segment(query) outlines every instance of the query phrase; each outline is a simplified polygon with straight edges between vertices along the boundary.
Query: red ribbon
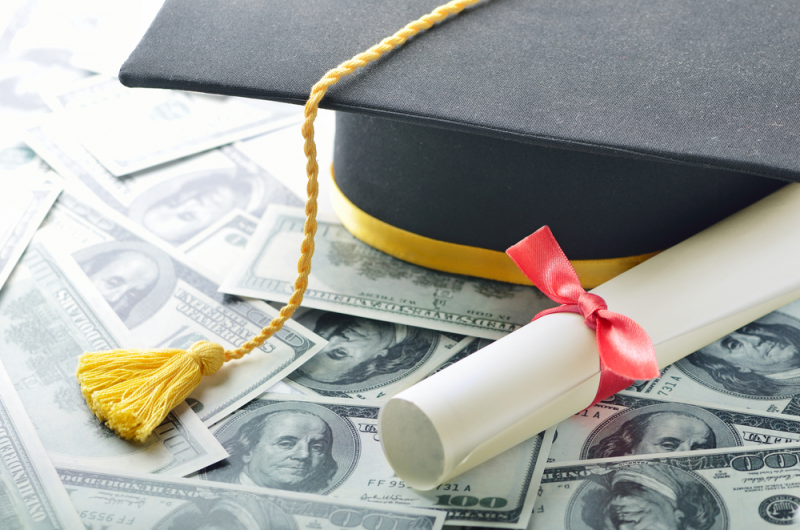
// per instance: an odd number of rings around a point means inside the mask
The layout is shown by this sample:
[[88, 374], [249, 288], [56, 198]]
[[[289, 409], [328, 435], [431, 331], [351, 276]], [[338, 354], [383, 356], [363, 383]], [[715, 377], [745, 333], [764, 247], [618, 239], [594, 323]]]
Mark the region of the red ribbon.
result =
[[548, 226], [544, 226], [506, 251], [519, 268], [546, 296], [563, 305], [539, 313], [532, 320], [554, 313], [569, 312], [582, 315], [587, 326], [596, 332], [597, 344], [599, 352], [601, 376], [598, 390], [592, 405], [628, 387], [639, 379], [651, 379], [660, 376], [654, 347], [651, 340], [643, 328], [630, 318], [608, 310], [605, 301], [599, 296], [585, 291], [581, 286], [576, 272], [558, 244]]

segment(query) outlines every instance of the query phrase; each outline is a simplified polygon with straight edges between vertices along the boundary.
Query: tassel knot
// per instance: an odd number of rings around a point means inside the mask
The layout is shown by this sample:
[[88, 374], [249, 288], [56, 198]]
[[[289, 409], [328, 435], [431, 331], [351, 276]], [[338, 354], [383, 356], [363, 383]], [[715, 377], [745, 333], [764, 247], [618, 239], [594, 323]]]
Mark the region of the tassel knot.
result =
[[144, 441], [174, 407], [183, 401], [197, 387], [203, 376], [213, 374], [221, 368], [225, 361], [225, 351], [221, 345], [205, 341], [199, 341], [186, 350], [173, 349], [163, 350], [116, 350], [83, 354], [79, 360], [77, 375], [83, 396], [94, 413], [122, 438]]
[[225, 351], [221, 345], [207, 341], [198, 341], [192, 345], [186, 353], [189, 356], [198, 364], [204, 376], [212, 375], [218, 371], [223, 365], [225, 361], [224, 353]]

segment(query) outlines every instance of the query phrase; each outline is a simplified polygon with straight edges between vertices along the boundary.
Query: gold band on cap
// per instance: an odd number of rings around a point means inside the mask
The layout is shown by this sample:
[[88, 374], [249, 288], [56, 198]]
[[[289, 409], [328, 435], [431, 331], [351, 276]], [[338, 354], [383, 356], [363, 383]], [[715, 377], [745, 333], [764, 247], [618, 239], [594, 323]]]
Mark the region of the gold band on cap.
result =
[[[445, 272], [478, 277], [519, 284], [533, 285], [505, 253], [497, 251], [446, 242], [422, 236], [393, 226], [366, 213], [350, 201], [341, 191], [336, 183], [332, 166], [331, 168], [333, 187], [331, 198], [335, 212], [345, 227], [357, 238], [371, 246], [396, 258], [421, 266]], [[593, 288], [658, 254], [655, 252], [629, 257], [593, 260], [570, 260], [585, 289]]]

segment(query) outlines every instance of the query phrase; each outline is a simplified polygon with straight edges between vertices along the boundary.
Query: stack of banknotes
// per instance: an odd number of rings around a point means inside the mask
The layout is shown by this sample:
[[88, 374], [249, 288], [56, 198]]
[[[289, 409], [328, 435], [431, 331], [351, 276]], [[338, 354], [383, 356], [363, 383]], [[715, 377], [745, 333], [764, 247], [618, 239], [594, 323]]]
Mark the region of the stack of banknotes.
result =
[[[302, 235], [305, 180], [299, 109], [287, 105], [169, 91], [127, 89], [113, 75], [158, 8], [161, 0], [5, 0], [0, 7], [0, 476], [0, 529], [290, 529], [439, 530], [443, 525], [544, 530], [672, 529], [707, 530], [767, 528], [796, 524], [800, 505], [800, 303], [787, 305], [666, 368], [659, 379], [640, 382], [432, 491], [415, 491], [396, 476], [382, 453], [377, 416], [386, 399], [518, 328], [552, 303], [535, 288], [435, 272], [399, 261], [356, 241], [330, 213], [324, 187], [313, 267], [304, 305], [272, 340], [204, 381], [143, 443], [124, 442], [94, 417], [84, 403], [74, 373], [82, 352], [127, 348], [184, 348], [201, 339], [236, 348], [268, 323], [291, 294]], [[319, 115], [320, 167], [329, 168], [333, 129], [329, 114]]]

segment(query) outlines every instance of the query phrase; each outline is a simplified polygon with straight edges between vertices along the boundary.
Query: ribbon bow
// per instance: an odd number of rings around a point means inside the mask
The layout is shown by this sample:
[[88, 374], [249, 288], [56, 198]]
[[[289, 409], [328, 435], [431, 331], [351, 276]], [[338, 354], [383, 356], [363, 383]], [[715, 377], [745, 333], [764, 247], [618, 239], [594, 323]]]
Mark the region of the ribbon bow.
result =
[[628, 387], [638, 379], [650, 379], [660, 376], [655, 352], [652, 342], [643, 328], [630, 318], [608, 310], [605, 301], [599, 296], [584, 290], [574, 269], [553, 236], [548, 226], [544, 226], [506, 251], [522, 272], [547, 296], [562, 305], [539, 313], [532, 320], [554, 313], [570, 312], [582, 315], [587, 326], [596, 332], [600, 361], [601, 374], [598, 392], [592, 405], [613, 394]]

